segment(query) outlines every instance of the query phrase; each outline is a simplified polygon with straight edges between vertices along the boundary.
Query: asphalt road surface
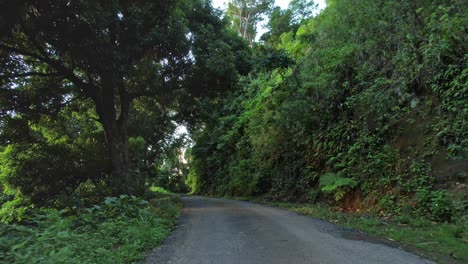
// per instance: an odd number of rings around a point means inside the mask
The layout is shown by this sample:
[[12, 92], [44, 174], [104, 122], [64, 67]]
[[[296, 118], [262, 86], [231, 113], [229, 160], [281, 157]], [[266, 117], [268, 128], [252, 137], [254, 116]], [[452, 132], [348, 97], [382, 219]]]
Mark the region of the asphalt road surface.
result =
[[382, 263], [405, 264], [434, 263], [416, 255], [374, 239], [371, 239], [360, 233], [319, 220], [297, 214], [293, 212], [246, 202], [193, 196], [182, 197], [185, 206], [178, 227], [165, 242], [148, 256], [143, 263], [172, 264], [304, 264], [351, 264], [355, 263], [364, 264], [378, 264]]

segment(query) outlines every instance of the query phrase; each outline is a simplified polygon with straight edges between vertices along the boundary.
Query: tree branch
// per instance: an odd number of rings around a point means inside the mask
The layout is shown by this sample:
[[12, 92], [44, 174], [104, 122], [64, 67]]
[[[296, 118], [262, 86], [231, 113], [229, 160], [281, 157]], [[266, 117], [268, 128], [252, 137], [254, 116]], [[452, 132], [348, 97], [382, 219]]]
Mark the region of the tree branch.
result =
[[28, 56], [36, 59], [40, 61], [44, 62], [45, 58], [35, 53], [27, 51], [26, 50], [17, 48], [3, 44], [0, 43], [0, 49], [11, 52], [19, 54], [24, 56]]
[[11, 78], [28, 77], [35, 76], [52, 77], [59, 77], [63, 75], [56, 72], [54, 73], [50, 73], [32, 72], [25, 72], [27, 73], [22, 73], [10, 74], [0, 75], [0, 78]]
[[37, 53], [18, 48], [10, 46], [4, 44], [0, 44], [0, 49], [18, 54], [20, 55], [27, 56], [34, 58], [42, 62], [47, 64], [52, 67], [57, 71], [57, 75], [61, 75], [68, 79], [77, 86], [83, 90], [86, 95], [93, 99], [97, 96], [96, 91], [91, 89], [90, 85], [85, 82], [76, 76], [73, 72], [73, 70], [69, 69], [61, 64], [61, 63], [49, 57], [49, 56], [36, 42], [32, 41], [36, 49], [41, 55], [37, 54]]

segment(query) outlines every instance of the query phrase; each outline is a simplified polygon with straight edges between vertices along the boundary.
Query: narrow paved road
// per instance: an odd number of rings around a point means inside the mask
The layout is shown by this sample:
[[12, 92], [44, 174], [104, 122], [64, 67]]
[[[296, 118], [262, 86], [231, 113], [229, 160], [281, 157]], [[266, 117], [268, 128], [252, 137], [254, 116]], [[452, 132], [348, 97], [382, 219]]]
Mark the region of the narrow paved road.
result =
[[299, 264], [347, 264], [360, 263], [378, 264], [382, 263], [405, 264], [434, 263], [403, 250], [379, 243], [368, 241], [362, 234], [330, 224], [326, 222], [304, 216], [285, 210], [263, 206], [246, 202], [191, 196], [182, 198], [185, 206], [179, 225], [172, 235], [159, 247], [148, 256], [144, 263], [171, 264]]

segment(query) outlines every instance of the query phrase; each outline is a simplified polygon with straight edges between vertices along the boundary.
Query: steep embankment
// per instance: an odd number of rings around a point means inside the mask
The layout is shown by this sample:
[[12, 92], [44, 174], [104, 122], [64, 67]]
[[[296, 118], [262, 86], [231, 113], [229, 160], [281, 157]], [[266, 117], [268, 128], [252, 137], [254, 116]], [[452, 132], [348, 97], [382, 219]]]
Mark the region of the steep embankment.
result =
[[[298, 30], [283, 33], [276, 41], [256, 48], [257, 64], [255, 70], [240, 82], [238, 92], [217, 101], [204, 128], [195, 135], [189, 183], [195, 192], [204, 194], [261, 197], [271, 200], [325, 203], [340, 210], [365, 212], [389, 218], [416, 219], [452, 223], [460, 232], [454, 232], [452, 238], [460, 243], [466, 243], [468, 235], [466, 231], [468, 151], [468, 105], [467, 33], [467, 6], [460, 1], [409, 1], [405, 2], [360, 0], [332, 1], [320, 15], [301, 24]], [[403, 219], [401, 224], [409, 224]]]

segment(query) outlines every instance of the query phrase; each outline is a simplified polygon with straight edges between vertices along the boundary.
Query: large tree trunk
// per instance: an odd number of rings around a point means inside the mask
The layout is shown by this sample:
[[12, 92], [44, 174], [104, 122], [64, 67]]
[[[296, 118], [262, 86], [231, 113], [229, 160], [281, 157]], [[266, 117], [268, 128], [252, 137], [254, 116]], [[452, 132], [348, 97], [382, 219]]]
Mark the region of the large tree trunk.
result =
[[108, 148], [111, 165], [111, 175], [112, 177], [110, 183], [114, 194], [131, 194], [135, 193], [135, 186], [136, 182], [132, 182], [131, 176], [129, 154], [129, 148], [126, 122], [121, 124], [117, 121], [113, 121], [111, 125], [106, 128], [106, 132], [108, 141]]
[[[102, 124], [104, 128], [108, 147], [111, 168], [110, 172], [111, 174], [110, 185], [114, 195], [127, 194], [139, 194], [139, 181], [132, 175], [129, 156], [129, 147], [127, 129], [127, 123], [131, 99], [123, 88], [122, 78], [117, 78], [111, 74], [109, 78], [103, 78], [103, 84], [102, 95], [96, 103], [96, 109]], [[118, 100], [115, 99], [116, 92], [118, 95]], [[119, 110], [117, 114], [116, 108]]]

